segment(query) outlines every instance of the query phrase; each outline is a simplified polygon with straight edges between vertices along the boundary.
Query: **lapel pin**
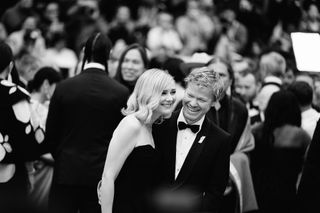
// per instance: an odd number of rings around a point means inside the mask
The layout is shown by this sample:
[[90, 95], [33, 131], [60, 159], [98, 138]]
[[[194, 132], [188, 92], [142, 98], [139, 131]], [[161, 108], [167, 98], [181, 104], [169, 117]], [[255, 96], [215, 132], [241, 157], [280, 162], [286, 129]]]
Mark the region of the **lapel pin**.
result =
[[199, 143], [201, 144], [205, 138], [205, 136], [202, 136], [198, 142]]

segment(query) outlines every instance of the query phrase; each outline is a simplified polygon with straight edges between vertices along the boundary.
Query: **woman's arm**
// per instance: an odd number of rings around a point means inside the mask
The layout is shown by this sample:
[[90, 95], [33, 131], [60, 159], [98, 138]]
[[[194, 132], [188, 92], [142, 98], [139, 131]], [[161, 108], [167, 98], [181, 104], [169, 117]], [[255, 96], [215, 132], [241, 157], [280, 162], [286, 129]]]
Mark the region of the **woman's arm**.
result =
[[103, 173], [101, 186], [100, 191], [100, 201], [102, 213], [112, 213], [113, 200], [114, 196], [114, 183], [124, 163], [128, 156], [132, 151], [136, 144], [136, 139], [139, 134], [141, 127], [140, 122], [133, 116], [128, 116], [123, 119], [115, 130], [108, 149], [106, 160]]

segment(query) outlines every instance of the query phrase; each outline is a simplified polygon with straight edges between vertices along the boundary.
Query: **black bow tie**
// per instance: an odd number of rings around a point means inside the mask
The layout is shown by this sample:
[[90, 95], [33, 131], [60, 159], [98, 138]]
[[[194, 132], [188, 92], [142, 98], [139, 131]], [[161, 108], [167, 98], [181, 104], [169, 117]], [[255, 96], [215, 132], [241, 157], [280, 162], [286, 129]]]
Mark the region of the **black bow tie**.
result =
[[183, 122], [179, 121], [181, 122], [178, 122], [178, 128], [179, 130], [183, 130], [187, 128], [191, 128], [190, 129], [193, 133], [197, 133], [199, 130], [200, 126], [198, 125], [193, 125], [187, 124]]

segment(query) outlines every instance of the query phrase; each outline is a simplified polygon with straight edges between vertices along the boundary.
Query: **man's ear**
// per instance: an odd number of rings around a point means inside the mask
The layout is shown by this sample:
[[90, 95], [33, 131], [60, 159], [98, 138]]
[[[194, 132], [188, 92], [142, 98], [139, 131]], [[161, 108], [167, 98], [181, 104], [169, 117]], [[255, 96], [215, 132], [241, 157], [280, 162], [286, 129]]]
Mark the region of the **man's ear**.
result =
[[221, 107], [221, 105], [219, 101], [217, 100], [218, 101], [214, 101], [211, 105], [211, 107], [213, 107], [217, 110], [219, 110]]

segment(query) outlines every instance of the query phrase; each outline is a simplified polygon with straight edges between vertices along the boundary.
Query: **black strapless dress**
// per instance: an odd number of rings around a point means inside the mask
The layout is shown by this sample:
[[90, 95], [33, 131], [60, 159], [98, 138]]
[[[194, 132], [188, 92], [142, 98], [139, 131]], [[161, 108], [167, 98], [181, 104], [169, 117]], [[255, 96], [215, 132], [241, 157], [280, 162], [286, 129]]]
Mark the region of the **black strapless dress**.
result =
[[159, 157], [157, 151], [150, 145], [145, 145], [141, 146], [135, 147], [131, 153], [126, 160], [115, 182], [115, 190], [113, 206], [113, 213], [144, 213], [151, 212], [151, 206], [150, 201], [152, 197], [153, 193], [159, 182]]
[[297, 204], [296, 186], [299, 174], [302, 169], [304, 153], [305, 150], [300, 148], [275, 148], [270, 159], [269, 168], [260, 177], [261, 182], [260, 183], [259, 190], [255, 191], [257, 192], [261, 202], [259, 205], [261, 212], [284, 213], [296, 213], [298, 209]]

